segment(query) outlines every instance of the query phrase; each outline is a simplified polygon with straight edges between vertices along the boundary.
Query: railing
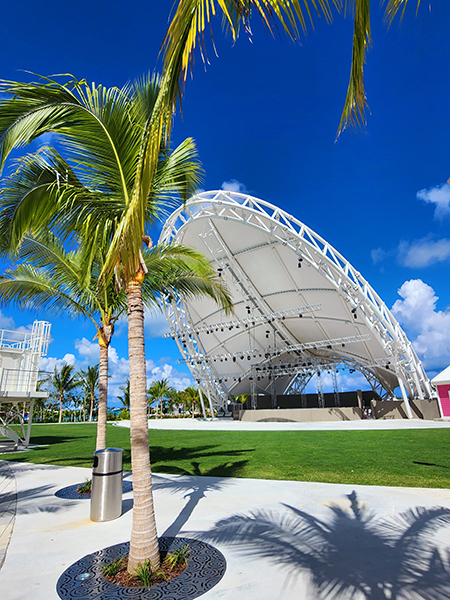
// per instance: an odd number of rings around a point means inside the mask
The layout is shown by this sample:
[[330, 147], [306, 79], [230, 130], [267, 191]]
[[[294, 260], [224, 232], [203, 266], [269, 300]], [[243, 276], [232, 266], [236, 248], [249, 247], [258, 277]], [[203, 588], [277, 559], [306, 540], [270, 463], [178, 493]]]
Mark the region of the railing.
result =
[[0, 369], [0, 396], [3, 396], [7, 393], [21, 392], [24, 393], [35, 392], [36, 388], [39, 371], [37, 370], [11, 369]]
[[50, 323], [42, 321], [35, 321], [31, 331], [24, 331], [0, 330], [0, 348], [4, 348], [22, 351], [29, 351], [38, 353], [42, 356], [46, 355], [50, 337]]

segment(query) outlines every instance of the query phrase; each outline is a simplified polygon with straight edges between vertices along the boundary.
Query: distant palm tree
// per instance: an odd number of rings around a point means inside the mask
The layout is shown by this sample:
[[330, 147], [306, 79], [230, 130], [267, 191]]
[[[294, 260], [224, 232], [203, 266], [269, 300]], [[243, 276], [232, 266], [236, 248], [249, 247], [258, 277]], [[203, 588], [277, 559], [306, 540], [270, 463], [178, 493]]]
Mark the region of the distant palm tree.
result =
[[126, 382], [125, 386], [119, 386], [119, 389], [123, 391], [123, 396], [118, 396], [118, 398], [121, 402], [124, 408], [125, 409], [129, 410], [130, 408], [130, 384], [129, 377]]
[[152, 401], [156, 401], [156, 408], [155, 413], [156, 419], [158, 416], [158, 405], [160, 405], [160, 413], [163, 418], [163, 399], [169, 397], [173, 389], [170, 385], [168, 378], [163, 378], [160, 380], [154, 381], [150, 386], [147, 391]]
[[89, 366], [85, 371], [80, 371], [79, 375], [81, 382], [82, 389], [85, 396], [89, 401], [89, 422], [92, 422], [92, 417], [94, 405], [96, 394], [99, 389], [99, 364], [93, 366]]
[[81, 385], [81, 384], [78, 373], [74, 373], [75, 368], [74, 365], [67, 364], [63, 364], [59, 370], [57, 366], [55, 366], [53, 375], [51, 379], [51, 384], [55, 395], [59, 401], [59, 414], [58, 423], [62, 423], [63, 402], [64, 404], [66, 395]]
[[185, 388], [183, 392], [183, 396], [185, 400], [189, 407], [191, 414], [192, 418], [195, 418], [195, 411], [196, 405], [200, 400], [199, 391], [192, 386], [188, 386], [190, 387]]

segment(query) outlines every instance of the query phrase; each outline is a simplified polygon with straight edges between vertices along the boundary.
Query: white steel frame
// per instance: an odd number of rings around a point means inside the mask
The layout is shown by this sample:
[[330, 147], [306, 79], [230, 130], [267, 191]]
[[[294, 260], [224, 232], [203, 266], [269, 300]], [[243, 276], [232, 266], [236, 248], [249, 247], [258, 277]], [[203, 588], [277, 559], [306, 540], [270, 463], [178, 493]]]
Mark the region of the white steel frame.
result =
[[[332, 369], [339, 365], [360, 371], [382, 398], [393, 397], [393, 391], [376, 375], [384, 370], [396, 376], [410, 419], [412, 415], [408, 398], [428, 398], [434, 396], [429, 380], [408, 338], [386, 305], [370, 285], [348, 261], [328, 243], [302, 222], [274, 205], [246, 194], [221, 190], [198, 193], [186, 205], [177, 210], [166, 220], [159, 242], [178, 242], [184, 229], [193, 221], [201, 219], [207, 224], [208, 232], [220, 246], [221, 254], [226, 256], [228, 268], [232, 273], [236, 281], [245, 282], [246, 292], [258, 300], [258, 307], [261, 314], [268, 315], [270, 310], [239, 265], [211, 219], [222, 219], [239, 222], [259, 229], [270, 234], [276, 244], [287, 246], [296, 252], [300, 263], [316, 268], [348, 305], [350, 312], [365, 324], [374, 338], [381, 344], [386, 358], [375, 361], [363, 361], [347, 351], [330, 356], [328, 363], [323, 359], [319, 360], [323, 369]], [[226, 387], [218, 382], [220, 378], [203, 349], [197, 332], [206, 330], [208, 326], [196, 327], [190, 317], [187, 305], [180, 299], [165, 303], [165, 310], [172, 336], [176, 342], [195, 379], [215, 408], [227, 409], [229, 399]], [[302, 368], [297, 370], [286, 389], [294, 388], [301, 393], [309, 379]], [[271, 329], [276, 328], [286, 346], [298, 345], [286, 329], [280, 319], [276, 318]], [[222, 261], [215, 266], [222, 273], [224, 265]], [[326, 340], [322, 343], [329, 345], [331, 340]]]

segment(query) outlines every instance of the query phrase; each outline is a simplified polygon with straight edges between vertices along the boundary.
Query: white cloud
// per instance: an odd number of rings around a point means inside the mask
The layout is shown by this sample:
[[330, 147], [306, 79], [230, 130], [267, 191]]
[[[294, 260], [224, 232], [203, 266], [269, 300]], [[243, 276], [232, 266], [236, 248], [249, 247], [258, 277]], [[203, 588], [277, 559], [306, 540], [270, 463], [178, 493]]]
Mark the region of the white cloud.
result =
[[450, 258], [450, 239], [444, 239], [433, 241], [428, 238], [424, 238], [411, 243], [405, 242], [401, 242], [398, 248], [398, 262], [404, 266], [412, 268], [420, 268], [427, 267], [433, 264], [446, 261]]
[[163, 334], [168, 333], [170, 330], [167, 320], [163, 312], [157, 311], [151, 311], [146, 308], [145, 313], [144, 327], [145, 329], [145, 336], [148, 338], [159, 338], [163, 336]]
[[99, 361], [99, 346], [98, 341], [92, 342], [83, 337], [81, 340], [77, 339], [74, 343], [76, 349], [78, 353], [82, 358], [82, 361], [86, 362], [86, 366], [97, 364]]
[[450, 183], [444, 183], [443, 185], [434, 187], [429, 189], [423, 189], [417, 192], [417, 198], [429, 203], [435, 204], [434, 218], [441, 219], [450, 216]]
[[53, 357], [42, 357], [40, 360], [40, 370], [47, 373], [50, 373], [54, 371], [55, 365], [59, 370], [64, 364], [75, 365], [76, 363], [76, 359], [73, 353], [67, 353], [64, 357], [60, 359]]
[[166, 364], [159, 366], [153, 366], [149, 372], [147, 369], [147, 377], [148, 385], [157, 380], [168, 378], [171, 385], [178, 390], [182, 390], [189, 386], [193, 383], [191, 378], [185, 374], [177, 372], [172, 365], [166, 363]]
[[[360, 390], [367, 390], [371, 389], [370, 385], [365, 377], [359, 371], [355, 371], [353, 375], [346, 371], [339, 371], [337, 374], [338, 391], [341, 392]], [[322, 388], [324, 393], [330, 393], [334, 392], [334, 382], [331, 374], [326, 371], [322, 371], [321, 375], [322, 383]], [[304, 392], [305, 394], [312, 393], [317, 393], [317, 376], [315, 375], [306, 386]]]
[[437, 297], [433, 288], [419, 279], [404, 282], [398, 292], [402, 299], [395, 302], [392, 308], [392, 312], [407, 332], [414, 347], [426, 369], [439, 370], [447, 366], [450, 362], [450, 308], [443, 311], [436, 310]]
[[0, 329], [14, 330], [16, 329], [14, 319], [3, 314], [3, 313], [0, 309]]
[[389, 252], [388, 252], [381, 248], [371, 249], [371, 256], [373, 264], [376, 264], [381, 262], [386, 258], [389, 256]]
[[402, 240], [397, 247], [391, 250], [387, 251], [381, 248], [376, 248], [371, 251], [371, 256], [373, 264], [380, 263], [389, 257], [396, 257], [397, 262], [404, 267], [413, 268], [424, 268], [437, 263], [444, 262], [450, 259], [450, 239], [445, 238], [438, 240], [432, 240], [430, 235], [423, 238], [410, 242]]
[[222, 184], [221, 189], [225, 191], [237, 192], [242, 193], [247, 193], [248, 191], [245, 185], [235, 179], [230, 179], [232, 180], [224, 181]]

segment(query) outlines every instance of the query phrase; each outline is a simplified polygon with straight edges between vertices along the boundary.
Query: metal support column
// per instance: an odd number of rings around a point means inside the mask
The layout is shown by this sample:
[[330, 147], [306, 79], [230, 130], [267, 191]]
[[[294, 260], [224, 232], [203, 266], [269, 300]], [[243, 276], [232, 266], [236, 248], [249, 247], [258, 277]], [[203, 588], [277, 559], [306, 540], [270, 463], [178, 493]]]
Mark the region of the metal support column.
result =
[[209, 403], [211, 415], [211, 419], [215, 418], [214, 417], [214, 412], [212, 403], [211, 398], [210, 390], [208, 388], [207, 390], [207, 395]]
[[331, 371], [333, 383], [334, 398], [335, 404], [336, 407], [340, 407], [340, 401], [338, 385], [337, 374], [335, 370]]
[[206, 414], [205, 406], [202, 392], [200, 387], [198, 387], [199, 394], [202, 410], [205, 421], [207, 417]]
[[325, 406], [323, 391], [323, 387], [321, 373], [320, 371], [317, 371], [317, 384], [318, 400], [319, 408], [324, 408]]
[[413, 419], [413, 415], [410, 406], [406, 391], [403, 383], [400, 377], [399, 376], [398, 380], [402, 395], [405, 405], [408, 418], [409, 419]]

